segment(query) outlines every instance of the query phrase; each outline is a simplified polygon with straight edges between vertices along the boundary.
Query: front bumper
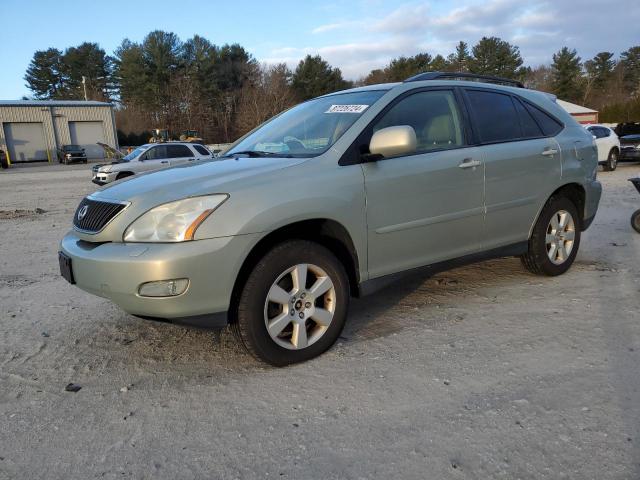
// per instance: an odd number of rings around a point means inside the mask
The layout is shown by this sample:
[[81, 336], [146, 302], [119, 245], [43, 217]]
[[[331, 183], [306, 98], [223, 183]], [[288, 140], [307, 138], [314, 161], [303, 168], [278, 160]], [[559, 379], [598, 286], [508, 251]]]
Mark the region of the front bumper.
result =
[[595, 217], [598, 208], [602, 193], [602, 186], [600, 182], [596, 180], [593, 180], [585, 184], [585, 208], [582, 229], [585, 230], [591, 225]]
[[101, 172], [93, 172], [92, 182], [99, 185], [104, 185], [112, 182], [116, 180], [117, 174], [118, 172], [105, 173]]
[[[209, 317], [218, 326], [225, 323], [233, 287], [242, 263], [259, 238], [259, 234], [243, 235], [178, 243], [93, 243], [82, 241], [72, 230], [61, 241], [60, 250], [70, 257], [74, 278], [77, 286], [88, 292], [111, 300], [129, 313], [146, 318], [177, 320], [177, 323], [206, 324]], [[141, 283], [187, 277], [190, 285], [182, 295], [170, 297], [142, 297], [137, 293]]]
[[622, 147], [620, 152], [620, 156], [619, 161], [640, 161], [640, 149], [634, 148], [636, 147], [630, 148], [626, 148]]

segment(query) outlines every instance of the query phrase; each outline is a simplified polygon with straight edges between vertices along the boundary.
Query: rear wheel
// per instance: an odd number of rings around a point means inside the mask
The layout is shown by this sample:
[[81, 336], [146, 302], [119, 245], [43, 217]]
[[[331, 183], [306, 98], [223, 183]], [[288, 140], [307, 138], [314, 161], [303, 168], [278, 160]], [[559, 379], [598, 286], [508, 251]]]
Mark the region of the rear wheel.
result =
[[631, 225], [634, 230], [639, 233], [640, 233], [640, 209], [634, 212], [631, 217]]
[[261, 259], [250, 274], [241, 292], [237, 312], [237, 322], [231, 325], [243, 345], [256, 357], [275, 366], [282, 366], [311, 359], [321, 354], [334, 344], [345, 324], [349, 298], [348, 280], [343, 265], [329, 250], [318, 244], [308, 241], [297, 240], [286, 242], [276, 246]]
[[543, 209], [534, 227], [529, 243], [528, 253], [520, 257], [522, 262], [530, 272], [541, 275], [555, 276], [566, 272], [572, 264], [577, 254], [580, 242], [581, 224], [577, 209], [572, 200], [565, 196], [554, 196], [547, 203]]
[[604, 165], [604, 170], [607, 171], [615, 171], [617, 167], [619, 154], [617, 149], [613, 148], [609, 153], [606, 163]]

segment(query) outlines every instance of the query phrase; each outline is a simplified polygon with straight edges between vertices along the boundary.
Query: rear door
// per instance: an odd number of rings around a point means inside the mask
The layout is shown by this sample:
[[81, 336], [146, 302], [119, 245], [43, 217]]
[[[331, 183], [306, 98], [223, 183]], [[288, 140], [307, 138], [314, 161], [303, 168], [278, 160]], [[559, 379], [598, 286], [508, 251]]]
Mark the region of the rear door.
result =
[[170, 165], [177, 165], [187, 163], [195, 160], [194, 154], [188, 146], [179, 144], [173, 145], [169, 144], [167, 147], [167, 152], [169, 159]]
[[417, 151], [413, 154], [382, 159], [362, 165], [365, 179], [369, 272], [372, 278], [457, 257], [480, 250], [483, 218], [483, 168], [478, 147], [468, 146], [463, 115], [454, 89], [425, 89], [402, 97], [384, 111], [363, 134], [360, 148], [368, 146], [372, 133], [382, 128], [400, 125], [409, 125], [414, 129], [417, 139]]
[[532, 106], [527, 102], [509, 94], [483, 88], [465, 88], [465, 96], [470, 109], [476, 137], [485, 166], [485, 215], [484, 248], [491, 249], [528, 240], [530, 228], [546, 198], [550, 185], [556, 184], [561, 175], [561, 157], [560, 148], [550, 132], [545, 132], [530, 110]]

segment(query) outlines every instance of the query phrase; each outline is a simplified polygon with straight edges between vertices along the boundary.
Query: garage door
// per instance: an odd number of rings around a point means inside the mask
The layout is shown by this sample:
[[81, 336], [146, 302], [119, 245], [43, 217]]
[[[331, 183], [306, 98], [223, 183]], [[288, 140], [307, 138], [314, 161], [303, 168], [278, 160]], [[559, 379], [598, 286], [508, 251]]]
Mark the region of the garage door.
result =
[[4, 134], [11, 162], [47, 161], [48, 158], [44, 133], [42, 123], [3, 123]]
[[98, 142], [105, 143], [104, 138], [103, 122], [96, 122], [84, 121], [82, 122], [69, 122], [69, 129], [72, 144], [79, 145], [84, 148], [88, 158], [91, 159], [100, 159], [104, 158], [104, 150], [96, 143]]

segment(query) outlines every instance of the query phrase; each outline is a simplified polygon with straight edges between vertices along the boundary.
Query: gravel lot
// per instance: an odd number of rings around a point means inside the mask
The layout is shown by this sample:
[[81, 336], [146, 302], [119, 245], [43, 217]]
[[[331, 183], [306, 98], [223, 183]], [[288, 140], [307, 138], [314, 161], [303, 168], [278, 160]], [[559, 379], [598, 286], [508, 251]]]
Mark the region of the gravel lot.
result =
[[[510, 478], [640, 479], [640, 236], [630, 229], [629, 216], [640, 204], [640, 196], [626, 179], [639, 171], [638, 165], [622, 165], [616, 172], [599, 174], [605, 190], [595, 223], [585, 235], [574, 267], [561, 278], [542, 278], [525, 273], [517, 259], [502, 259], [452, 271], [427, 279], [414, 277], [367, 299], [353, 302], [347, 327], [338, 345], [317, 360], [284, 369], [268, 368], [244, 354], [227, 331], [218, 334], [145, 321], [127, 315], [117, 307], [67, 284], [58, 274], [57, 243], [69, 227], [77, 202], [93, 189], [87, 166], [53, 166], [14, 168], [0, 176], [0, 478], [168, 478], [319, 478], [323, 479], [398, 478], [467, 479]], [[77, 394], [63, 390], [70, 381], [83, 386]]]

